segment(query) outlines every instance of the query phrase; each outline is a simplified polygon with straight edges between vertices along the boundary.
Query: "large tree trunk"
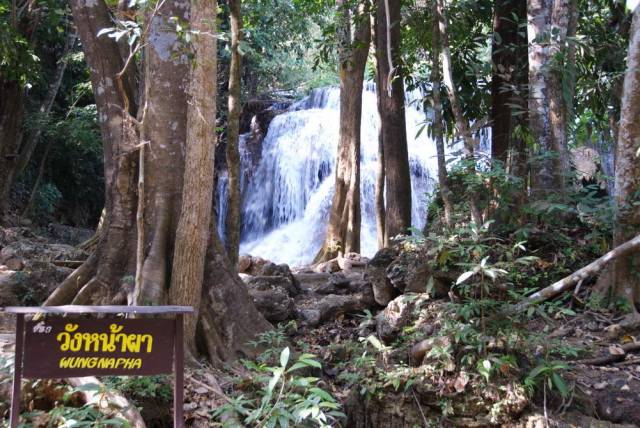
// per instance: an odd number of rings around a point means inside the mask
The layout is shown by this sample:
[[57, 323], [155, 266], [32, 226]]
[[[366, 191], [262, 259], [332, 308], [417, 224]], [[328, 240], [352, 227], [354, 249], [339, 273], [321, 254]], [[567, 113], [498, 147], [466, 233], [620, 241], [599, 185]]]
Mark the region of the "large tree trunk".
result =
[[149, 149], [145, 149], [144, 164], [144, 205], [138, 205], [144, 207], [144, 261], [142, 265], [141, 282], [136, 285], [135, 304], [165, 304], [171, 276], [172, 257], [181, 205], [181, 194], [183, 187], [183, 173], [185, 165], [185, 141], [187, 137], [187, 95], [189, 87], [189, 63], [186, 48], [177, 37], [171, 20], [175, 17], [185, 21], [189, 20], [189, 0], [172, 0], [164, 3], [156, 15], [149, 18], [149, 38], [145, 50], [145, 86], [147, 110], [142, 131], [149, 142]]
[[[637, 205], [640, 192], [640, 41], [640, 8], [636, 8], [634, 13], [627, 58], [627, 69], [624, 81], [619, 129], [619, 136], [616, 149], [615, 184], [617, 210], [614, 234], [614, 248], [640, 232], [640, 210]], [[640, 258], [637, 252], [615, 260], [613, 267], [613, 288], [614, 294], [625, 299], [630, 302], [632, 307], [634, 302], [640, 302]]]
[[572, 0], [528, 0], [529, 80], [530, 84], [529, 97], [529, 110], [530, 128], [538, 147], [537, 159], [534, 165], [536, 173], [532, 178], [532, 192], [535, 198], [553, 193], [564, 195], [566, 187], [565, 175], [569, 169], [567, 142], [567, 117], [570, 104], [570, 95], [563, 92], [563, 79], [566, 79], [564, 65], [557, 62], [560, 57], [571, 57], [567, 45], [568, 30], [576, 12], [572, 5]]
[[411, 224], [411, 188], [405, 117], [405, 105], [404, 82], [402, 76], [400, 60], [400, 49], [401, 1], [377, 0], [375, 17], [376, 27], [375, 33], [376, 37], [377, 89], [377, 96], [384, 156], [384, 164], [386, 183], [386, 204], [384, 244], [389, 245], [390, 239], [399, 234], [407, 234]]
[[[521, 69], [522, 62], [521, 53], [526, 58], [526, 37], [521, 36], [520, 23], [526, 20], [526, 0], [494, 0], [493, 36], [492, 41], [492, 72], [491, 95], [492, 107], [491, 111], [492, 127], [492, 159], [501, 161], [506, 167], [508, 162], [509, 154], [514, 151], [514, 139], [513, 132], [519, 121], [518, 119], [522, 112], [517, 110], [520, 105], [519, 99], [526, 83], [526, 79], [522, 79], [527, 71]], [[521, 46], [525, 46], [524, 52], [522, 52]]]
[[225, 241], [228, 255], [233, 267], [237, 263], [239, 252], [241, 220], [240, 165], [240, 158], [238, 145], [241, 107], [241, 56], [239, 52], [239, 46], [242, 36], [241, 0], [229, 0], [229, 6], [231, 34], [231, 56], [229, 76], [228, 114], [227, 125], [227, 142], [226, 155], [228, 174], [228, 208], [226, 222], [226, 232]]
[[[212, 87], [202, 88], [191, 111], [188, 152], [201, 164], [197, 172], [203, 176], [195, 179], [192, 171], [185, 171], [185, 141], [187, 137], [187, 83], [189, 75], [186, 47], [178, 39], [169, 19], [175, 16], [189, 18], [190, 3], [186, 0], [167, 0], [150, 20], [149, 40], [145, 40], [145, 112], [141, 132], [148, 147], [144, 152], [144, 197], [141, 201], [144, 217], [144, 233], [136, 233], [136, 162], [139, 145], [134, 121], [130, 115], [135, 115], [135, 90], [127, 72], [122, 80], [125, 91], [118, 91], [117, 76], [124, 64], [118, 46], [110, 37], [95, 37], [100, 29], [113, 26], [104, 0], [74, 0], [71, 4], [92, 79], [105, 150], [106, 202], [106, 227], [95, 253], [53, 292], [46, 304], [84, 303], [89, 304], [124, 303], [157, 304], [165, 301], [172, 280], [181, 287], [193, 277], [197, 283], [189, 283], [186, 290], [173, 290], [170, 294], [178, 299], [201, 290], [201, 297], [190, 295], [188, 299], [201, 309], [199, 315], [205, 336], [199, 338], [198, 343], [209, 352], [213, 362], [218, 363], [256, 352], [245, 342], [270, 326], [255, 308], [245, 287], [231, 268], [210, 222], [199, 223], [211, 209], [211, 191], [200, 201], [194, 193], [203, 194], [213, 175], [202, 170], [212, 167], [212, 158], [206, 159], [213, 135], [212, 110], [215, 97], [208, 93]], [[127, 278], [136, 273], [136, 236], [144, 236], [142, 277], [134, 290]], [[194, 70], [194, 85], [204, 82], [206, 76], [215, 77], [210, 68], [199, 67]], [[204, 51], [210, 66], [216, 57], [209, 44]], [[181, 208], [186, 212], [191, 206], [197, 213], [185, 215], [177, 232]], [[209, 239], [218, 245], [209, 245], [205, 261], [199, 253]], [[187, 178], [189, 190], [184, 196], [183, 177]], [[211, 2], [201, 3], [197, 4], [214, 8]]]
[[[455, 120], [457, 131], [463, 141], [464, 145], [463, 150], [465, 159], [468, 164], [467, 167], [468, 174], [476, 174], [474, 152], [476, 143], [474, 139], [468, 122], [464, 116], [457, 89], [453, 80], [452, 66], [446, 19], [443, 12], [443, 0], [436, 0], [436, 6], [435, 15], [439, 23], [440, 43], [437, 49], [440, 53], [443, 72], [443, 79], [444, 83], [447, 88], [451, 107]], [[471, 217], [474, 223], [479, 226], [483, 224], [483, 219], [482, 214], [477, 204], [477, 197], [476, 192], [472, 191], [469, 196], [468, 201], [471, 213]]]
[[171, 304], [191, 306], [195, 309], [195, 313], [185, 318], [184, 337], [189, 349], [195, 354], [195, 344], [196, 326], [202, 291], [206, 253], [211, 221], [214, 175], [215, 132], [217, 83], [217, 39], [211, 35], [216, 33], [217, 0], [191, 0], [190, 21], [195, 34], [191, 44], [194, 54], [191, 64], [188, 113], [187, 120], [186, 157], [185, 161], [181, 212], [177, 227], [169, 299]]
[[340, 113], [339, 140], [335, 180], [335, 188], [325, 240], [315, 259], [316, 262], [329, 260], [336, 257], [341, 253], [360, 252], [360, 231], [361, 223], [360, 200], [360, 157], [362, 96], [365, 68], [371, 36], [370, 21], [366, 18], [368, 13], [364, 4], [359, 4], [354, 21], [356, 27], [352, 38], [351, 33], [351, 14], [348, 3], [342, 0], [337, 0], [339, 18], [338, 28], [339, 50], [340, 102]]
[[441, 196], [443, 203], [445, 224], [452, 227], [452, 221], [453, 205], [451, 201], [451, 192], [448, 185], [448, 181], [445, 154], [445, 145], [443, 135], [443, 122], [441, 92], [440, 53], [440, 36], [438, 15], [437, 0], [433, 0], [432, 13], [432, 65], [431, 76], [433, 108], [434, 113], [432, 130], [434, 139], [436, 144], [438, 169], [438, 183]]

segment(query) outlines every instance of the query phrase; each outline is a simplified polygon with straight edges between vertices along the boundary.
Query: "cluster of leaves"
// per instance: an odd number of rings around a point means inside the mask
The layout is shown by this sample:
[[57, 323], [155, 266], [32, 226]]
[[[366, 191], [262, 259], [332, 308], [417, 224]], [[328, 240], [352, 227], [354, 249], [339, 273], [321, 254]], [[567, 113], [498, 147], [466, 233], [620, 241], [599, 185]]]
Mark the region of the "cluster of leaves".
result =
[[329, 393], [320, 387], [318, 378], [306, 375], [309, 371], [321, 370], [321, 365], [312, 354], [302, 354], [290, 365], [290, 350], [287, 346], [280, 353], [278, 366], [273, 366], [244, 360], [244, 366], [250, 373], [251, 390], [246, 394], [241, 394], [232, 398], [230, 402], [216, 409], [213, 415], [217, 426], [257, 426], [286, 428], [291, 426], [304, 427], [327, 427], [345, 415], [339, 411], [340, 405]]

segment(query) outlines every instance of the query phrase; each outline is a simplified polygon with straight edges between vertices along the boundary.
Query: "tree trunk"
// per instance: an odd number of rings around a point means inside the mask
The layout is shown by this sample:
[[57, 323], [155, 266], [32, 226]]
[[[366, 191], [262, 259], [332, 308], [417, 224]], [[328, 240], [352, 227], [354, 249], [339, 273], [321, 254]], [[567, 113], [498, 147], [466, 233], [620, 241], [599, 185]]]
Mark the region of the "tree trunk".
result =
[[60, 88], [66, 69], [68, 60], [67, 56], [73, 49], [77, 39], [77, 35], [73, 30], [69, 30], [69, 33], [55, 71], [45, 97], [40, 106], [38, 112], [41, 116], [39, 123], [34, 130], [30, 132], [21, 148], [13, 179], [15, 180], [19, 175], [23, 173], [30, 161], [35, 148], [39, 141], [46, 123], [46, 119], [50, 113]]
[[227, 133], [227, 143], [226, 154], [228, 174], [228, 208], [226, 222], [226, 232], [225, 241], [227, 250], [232, 266], [236, 265], [239, 254], [241, 219], [240, 166], [240, 158], [238, 145], [241, 107], [241, 56], [239, 52], [239, 44], [242, 39], [242, 29], [241, 0], [229, 0], [231, 36], [231, 58], [229, 76], [229, 83]]
[[191, 62], [189, 100], [187, 115], [187, 136], [181, 211], [177, 227], [169, 298], [170, 304], [192, 306], [195, 312], [185, 318], [184, 335], [187, 346], [195, 356], [195, 344], [196, 326], [202, 291], [206, 253], [210, 230], [213, 194], [214, 158], [216, 141], [215, 124], [216, 119], [217, 71], [217, 39], [211, 35], [216, 34], [217, 0], [191, 0], [190, 20], [191, 26], [195, 33], [192, 42], [193, 58]]
[[452, 223], [453, 206], [451, 200], [451, 192], [448, 185], [445, 154], [445, 147], [443, 135], [443, 122], [441, 92], [440, 53], [440, 36], [437, 3], [437, 0], [433, 0], [432, 15], [432, 65], [431, 76], [433, 108], [434, 113], [432, 130], [434, 139], [436, 144], [438, 168], [438, 183], [440, 192], [443, 202], [445, 224], [450, 227]]
[[509, 155], [514, 149], [513, 138], [513, 132], [518, 122], [518, 117], [522, 112], [518, 111], [520, 95], [526, 82], [522, 81], [521, 59], [519, 57], [522, 45], [526, 46], [526, 38], [521, 36], [520, 22], [526, 20], [526, 0], [494, 0], [494, 8], [492, 50], [492, 72], [491, 95], [492, 107], [491, 111], [492, 127], [492, 159], [500, 161], [506, 166], [508, 161]]
[[565, 175], [569, 168], [567, 141], [567, 115], [570, 104], [569, 95], [563, 92], [563, 79], [567, 79], [563, 63], [558, 63], [559, 58], [570, 58], [570, 52], [566, 47], [569, 25], [573, 20], [574, 11], [571, 6], [572, 0], [528, 0], [529, 80], [530, 84], [529, 97], [529, 110], [530, 128], [534, 138], [538, 145], [538, 151], [533, 169], [538, 172], [532, 177], [532, 192], [535, 198], [558, 192], [562, 197], [566, 190]]
[[[451, 57], [448, 36], [446, 18], [443, 13], [443, 0], [436, 0], [437, 4], [435, 13], [439, 23], [440, 41], [440, 45], [438, 48], [441, 58], [443, 73], [443, 80], [448, 91], [451, 107], [455, 120], [457, 131], [464, 143], [464, 156], [467, 163], [468, 173], [474, 175], [476, 171], [474, 153], [476, 143], [472, 135], [468, 121], [464, 118], [458, 92], [453, 80]], [[471, 191], [469, 197], [469, 205], [473, 222], [478, 226], [483, 225], [482, 214], [477, 204], [476, 192]]]
[[173, 0], [164, 2], [156, 15], [149, 18], [149, 39], [145, 48], [145, 65], [148, 69], [144, 83], [148, 110], [141, 130], [149, 141], [149, 149], [145, 150], [144, 165], [144, 261], [142, 265], [141, 283], [136, 285], [135, 304], [166, 304], [171, 275], [172, 257], [181, 205], [181, 194], [183, 187], [183, 173], [185, 165], [185, 141], [187, 137], [187, 95], [189, 87], [189, 64], [183, 43], [176, 36], [172, 21], [175, 17], [187, 21], [189, 17], [189, 0]]
[[371, 36], [370, 22], [367, 18], [368, 12], [364, 4], [359, 5], [355, 14], [355, 29], [353, 39], [351, 35], [351, 13], [346, 2], [342, 0], [337, 0], [339, 18], [338, 28], [339, 52], [340, 104], [339, 144], [337, 157], [335, 190], [330, 211], [328, 227], [324, 243], [315, 258], [315, 262], [327, 261], [336, 257], [341, 253], [360, 252], [360, 229], [361, 223], [360, 200], [360, 159], [362, 96], [365, 68]]
[[[640, 117], [640, 8], [636, 8], [634, 13], [627, 58], [627, 69], [624, 80], [619, 131], [619, 136], [616, 149], [615, 182], [617, 210], [614, 234], [614, 246], [620, 245], [640, 231], [640, 210], [638, 204], [640, 189]], [[614, 294], [629, 301], [635, 312], [634, 302], [640, 301], [640, 259], [636, 253], [616, 260], [613, 266], [613, 274]]]
[[3, 171], [0, 175], [0, 222], [4, 222], [7, 213], [10, 206], [10, 193], [12, 181], [17, 162], [20, 139], [22, 119], [24, 111], [24, 92], [20, 83], [16, 81], [8, 81], [0, 76], [0, 171]]
[[[199, 318], [202, 331], [207, 333], [197, 341], [216, 363], [256, 353], [246, 342], [270, 326], [256, 309], [244, 285], [231, 268], [210, 222], [205, 222], [204, 234], [199, 222], [211, 208], [211, 192], [202, 200], [196, 201], [195, 193], [203, 193], [213, 174], [205, 174], [192, 185], [193, 171], [185, 171], [184, 151], [203, 161], [198, 173], [212, 163], [202, 159], [212, 148], [204, 144], [203, 128], [211, 132], [213, 96], [203, 101], [211, 87], [199, 93], [191, 112], [189, 137], [187, 137], [187, 82], [189, 77], [186, 47], [178, 40], [170, 20], [174, 16], [185, 18], [191, 13], [188, 0], [167, 0], [150, 20], [150, 29], [144, 55], [146, 96], [141, 134], [149, 139], [144, 159], [144, 229], [144, 261], [140, 285], [134, 289], [129, 279], [135, 271], [136, 249], [136, 155], [139, 148], [135, 122], [129, 114], [135, 115], [133, 94], [138, 93], [125, 72], [122, 94], [117, 88], [116, 77], [124, 65], [117, 43], [107, 37], [95, 37], [100, 29], [113, 26], [104, 0], [73, 0], [72, 8], [91, 75], [105, 149], [106, 213], [105, 231], [95, 253], [54, 291], [47, 301], [50, 306], [69, 303], [100, 304], [130, 303], [157, 304], [164, 301], [169, 291], [172, 297], [202, 291], [199, 305], [197, 296], [188, 296], [200, 309]], [[194, 86], [206, 76], [215, 76], [210, 69], [194, 69]], [[167, 290], [173, 278], [177, 285], [196, 277], [187, 290]], [[195, 251], [207, 243], [211, 239], [204, 263]], [[192, 206], [198, 214], [184, 216], [177, 232], [182, 204], [186, 213]], [[209, 66], [216, 58], [208, 44]], [[184, 194], [183, 177], [187, 178], [189, 191]], [[214, 8], [211, 2], [197, 4]], [[193, 118], [196, 109], [203, 116]]]
[[377, 97], [383, 147], [386, 184], [385, 245], [389, 245], [390, 239], [399, 234], [407, 234], [411, 224], [411, 185], [406, 133], [404, 83], [402, 76], [400, 60], [400, 32], [401, 18], [399, 1], [377, 0], [375, 20], [377, 79]]
[[[375, 197], [376, 229], [376, 236], [378, 249], [384, 248], [385, 244], [385, 194], [385, 171], [384, 150], [383, 131], [381, 125], [378, 131], [377, 159], [376, 170]], [[372, 43], [374, 51], [377, 51], [377, 39], [375, 23], [372, 23]], [[376, 70], [378, 69], [377, 58], [374, 57]], [[378, 100], [377, 110], [381, 112], [381, 107]]]

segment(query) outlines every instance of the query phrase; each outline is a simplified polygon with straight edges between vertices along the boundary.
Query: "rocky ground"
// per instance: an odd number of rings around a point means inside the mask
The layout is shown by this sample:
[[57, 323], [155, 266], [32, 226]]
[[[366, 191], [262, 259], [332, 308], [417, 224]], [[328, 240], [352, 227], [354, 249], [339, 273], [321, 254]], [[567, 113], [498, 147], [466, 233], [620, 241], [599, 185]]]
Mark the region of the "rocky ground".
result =
[[[539, 427], [547, 426], [612, 427], [640, 426], [640, 355], [634, 355], [637, 331], [625, 329], [620, 320], [605, 310], [594, 310], [577, 307], [550, 317], [534, 318], [522, 327], [543, 340], [558, 342], [566, 352], [560, 359], [568, 362], [571, 369], [564, 371], [564, 378], [571, 392], [565, 399], [556, 394], [525, 393], [522, 387], [524, 373], [504, 364], [489, 385], [480, 382], [480, 374], [463, 371], [456, 363], [462, 354], [476, 351], [458, 348], [439, 333], [448, 321], [449, 285], [460, 273], [431, 271], [421, 254], [385, 249], [370, 260], [355, 254], [316, 266], [294, 269], [258, 258], [243, 255], [239, 262], [240, 275], [259, 309], [270, 322], [281, 325], [288, 345], [295, 351], [316, 354], [322, 362], [322, 370], [314, 375], [321, 378], [322, 385], [340, 401], [347, 416], [344, 427], [483, 426]], [[53, 225], [37, 232], [27, 227], [0, 229], [0, 305], [38, 305], [88, 254], [76, 246], [91, 237], [91, 233]], [[210, 412], [234, 394], [238, 382], [227, 372], [217, 372], [204, 366], [188, 369], [185, 410], [192, 426], [210, 426]], [[30, 409], [50, 409], [60, 397], [51, 396], [52, 386], [63, 384], [61, 379], [29, 385], [24, 404]], [[148, 426], [168, 426], [167, 404], [150, 398], [142, 404], [144, 419], [153, 420]], [[12, 349], [12, 321], [5, 316], [0, 321], [0, 360], [10, 361]], [[0, 384], [1, 411], [6, 416], [10, 384], [6, 376]], [[436, 359], [434, 349], [456, 348], [456, 359]], [[532, 349], [510, 350], [515, 355], [536, 352], [535, 345]], [[250, 376], [237, 368], [234, 376]], [[523, 355], [523, 360], [535, 360], [537, 356]], [[496, 349], [509, 345], [495, 343]]]

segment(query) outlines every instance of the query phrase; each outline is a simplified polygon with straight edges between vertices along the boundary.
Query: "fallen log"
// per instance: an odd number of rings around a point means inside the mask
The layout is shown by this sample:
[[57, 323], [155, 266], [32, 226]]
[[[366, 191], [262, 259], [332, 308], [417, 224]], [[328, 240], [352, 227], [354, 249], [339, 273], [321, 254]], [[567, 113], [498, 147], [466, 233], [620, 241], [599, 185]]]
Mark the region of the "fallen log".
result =
[[545, 288], [529, 296], [522, 301], [505, 310], [501, 315], [511, 315], [522, 311], [531, 305], [543, 302], [556, 296], [561, 293], [572, 289], [580, 282], [594, 275], [604, 268], [611, 261], [619, 257], [625, 256], [635, 251], [640, 249], [640, 234], [638, 236], [613, 249], [598, 259], [568, 276]]
[[640, 342], [632, 342], [627, 344], [623, 345], [619, 348], [622, 352], [616, 353], [611, 352], [607, 355], [601, 357], [597, 357], [589, 359], [586, 359], [575, 361], [579, 364], [600, 366], [625, 360], [629, 352], [634, 352], [640, 350]]

